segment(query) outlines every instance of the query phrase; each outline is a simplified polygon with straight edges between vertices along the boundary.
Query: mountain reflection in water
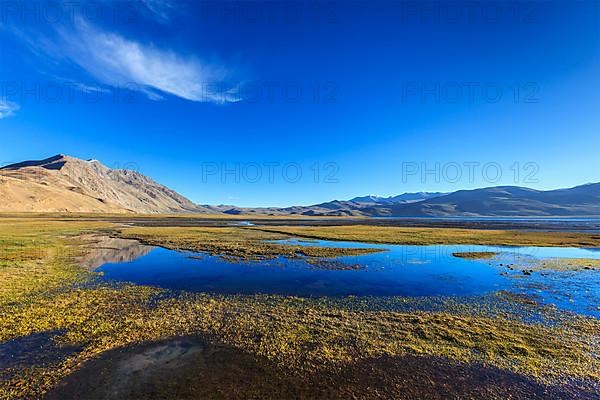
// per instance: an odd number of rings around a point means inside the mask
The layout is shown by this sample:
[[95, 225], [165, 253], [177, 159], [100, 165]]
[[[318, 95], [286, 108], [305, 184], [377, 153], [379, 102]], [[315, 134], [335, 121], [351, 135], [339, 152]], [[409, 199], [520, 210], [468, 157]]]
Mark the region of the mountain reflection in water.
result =
[[155, 247], [142, 244], [136, 240], [132, 240], [108, 237], [109, 236], [90, 236], [81, 237], [84, 240], [90, 240], [91, 242], [81, 260], [81, 266], [89, 270], [93, 270], [107, 263], [118, 263], [129, 262], [137, 259], [150, 253]]

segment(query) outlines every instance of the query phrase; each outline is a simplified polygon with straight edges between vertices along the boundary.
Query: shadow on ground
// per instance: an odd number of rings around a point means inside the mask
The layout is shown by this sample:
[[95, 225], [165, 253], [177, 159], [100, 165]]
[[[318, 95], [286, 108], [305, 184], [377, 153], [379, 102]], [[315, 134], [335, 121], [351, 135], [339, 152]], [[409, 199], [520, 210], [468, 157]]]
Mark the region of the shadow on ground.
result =
[[548, 387], [521, 376], [496, 369], [475, 365], [464, 365], [440, 358], [411, 356], [370, 359], [347, 367], [340, 371], [322, 372], [306, 377], [289, 375], [268, 361], [229, 347], [211, 344], [198, 338], [182, 338], [125, 348], [106, 353], [101, 358], [89, 362], [62, 382], [47, 398], [52, 400], [75, 399], [176, 399], [180, 400], [195, 399], [448, 399], [587, 399], [596, 398], [593, 391], [568, 386]]
[[33, 365], [41, 367], [50, 367], [57, 364], [62, 361], [67, 357], [76, 353], [82, 349], [77, 346], [57, 346], [53, 341], [65, 332], [61, 331], [49, 331], [22, 337], [0, 343], [0, 383], [3, 378], [11, 377], [10, 371], [15, 372], [29, 367]]

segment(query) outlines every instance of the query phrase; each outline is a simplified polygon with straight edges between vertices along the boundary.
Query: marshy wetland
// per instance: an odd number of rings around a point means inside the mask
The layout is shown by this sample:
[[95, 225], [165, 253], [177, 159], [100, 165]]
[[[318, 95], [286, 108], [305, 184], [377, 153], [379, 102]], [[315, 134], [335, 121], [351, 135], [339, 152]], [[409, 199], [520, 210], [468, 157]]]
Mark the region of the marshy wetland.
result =
[[600, 327], [599, 316], [600, 234], [587, 232], [375, 226], [367, 222], [324, 226], [291, 224], [270, 219], [264, 224], [240, 224], [221, 219], [196, 222], [145, 218], [140, 222], [113, 217], [61, 218], [49, 216], [36, 218], [2, 217], [0, 269], [0, 399], [40, 398], [132, 398], [455, 398], [595, 398], [600, 388]]

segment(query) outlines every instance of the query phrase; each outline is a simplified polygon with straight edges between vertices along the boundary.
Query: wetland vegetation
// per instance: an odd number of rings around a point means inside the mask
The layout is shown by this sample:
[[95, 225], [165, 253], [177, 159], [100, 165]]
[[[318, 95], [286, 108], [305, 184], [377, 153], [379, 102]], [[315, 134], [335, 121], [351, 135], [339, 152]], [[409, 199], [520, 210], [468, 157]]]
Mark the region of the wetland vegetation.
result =
[[290, 245], [278, 243], [274, 241], [288, 238], [292, 235], [251, 229], [242, 227], [139, 227], [120, 230], [119, 237], [136, 239], [146, 244], [164, 247], [175, 250], [182, 249], [208, 253], [228, 257], [246, 259], [272, 258], [277, 256], [292, 257], [304, 256], [316, 258], [346, 256], [365, 254], [382, 251], [374, 248], [348, 248]]
[[[111, 362], [127, 355], [138, 358], [154, 346], [176, 342], [174, 354], [205, 354], [200, 366], [197, 357], [181, 358], [192, 371], [180, 376], [182, 386], [200, 376], [192, 386], [202, 383], [234, 398], [258, 398], [263, 393], [275, 393], [282, 388], [298, 388], [297, 397], [314, 398], [315, 392], [306, 392], [307, 386], [316, 390], [340, 390], [329, 398], [378, 397], [370, 389], [377, 378], [383, 398], [406, 395], [406, 370], [421, 377], [421, 397], [453, 373], [472, 377], [485, 371], [495, 377], [484, 391], [488, 397], [505, 397], [507, 381], [515, 384], [517, 398], [536, 398], [536, 393], [574, 393], [582, 399], [598, 390], [600, 379], [600, 323], [597, 318], [563, 312], [509, 293], [499, 293], [475, 299], [394, 297], [305, 298], [276, 295], [224, 295], [167, 290], [155, 287], [100, 281], [96, 272], [82, 267], [81, 261], [94, 245], [88, 235], [97, 234], [139, 239], [145, 243], [169, 248], [199, 251], [239, 259], [257, 259], [282, 256], [318, 258], [364, 254], [378, 249], [301, 246], [273, 242], [292, 237], [321, 238], [378, 243], [453, 243], [599, 247], [598, 235], [569, 233], [489, 232], [485, 231], [356, 227], [229, 227], [225, 228], [131, 227], [99, 220], [85, 222], [15, 218], [2, 220], [0, 272], [0, 398], [13, 399], [61, 396], [99, 370], [118, 371]], [[222, 359], [233, 359], [239, 374], [250, 364], [272, 379], [272, 387], [264, 387], [264, 379], [240, 378], [244, 383], [236, 386], [223, 377], [237, 375], [223, 366]], [[41, 347], [48, 357], [26, 353], [15, 359], [15, 350], [41, 338], [50, 344]], [[164, 399], [178, 393], [172, 382], [161, 387], [155, 395]], [[213, 363], [223, 375], [206, 383], [206, 363]], [[181, 350], [181, 340], [200, 343], [201, 350]], [[161, 368], [160, 357], [149, 365]], [[344, 385], [331, 385], [341, 379]]]
[[557, 247], [598, 247], [600, 243], [600, 234], [594, 233], [564, 232], [531, 231], [517, 230], [443, 228], [399, 227], [376, 226], [366, 225], [321, 226], [317, 227], [309, 226], [248, 227], [252, 229], [270, 233], [277, 233], [315, 239], [410, 245], [436, 245], [453, 244], [503, 246], [534, 246]]
[[456, 252], [452, 254], [455, 257], [462, 258], [466, 259], [479, 260], [491, 259], [499, 255], [499, 253], [495, 252]]

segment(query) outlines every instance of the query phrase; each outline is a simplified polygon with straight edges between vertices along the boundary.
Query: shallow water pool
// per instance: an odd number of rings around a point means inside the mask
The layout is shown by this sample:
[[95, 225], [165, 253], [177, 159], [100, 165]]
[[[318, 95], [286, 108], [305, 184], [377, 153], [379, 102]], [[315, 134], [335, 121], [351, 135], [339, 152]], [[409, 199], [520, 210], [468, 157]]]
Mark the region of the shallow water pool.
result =
[[[591, 249], [539, 247], [507, 247], [455, 245], [425, 246], [377, 245], [363, 243], [322, 241], [289, 240], [279, 242], [309, 246], [379, 248], [383, 252], [315, 261], [308, 258], [279, 258], [256, 261], [234, 261], [202, 253], [152, 248], [147, 251], [136, 253], [128, 246], [129, 254], [142, 254], [124, 261], [106, 263], [97, 270], [103, 273], [103, 280], [122, 281], [171, 289], [226, 294], [272, 294], [308, 297], [337, 296], [476, 296], [504, 290], [528, 295], [543, 304], [554, 304], [559, 308], [597, 316], [600, 302], [600, 272], [591, 270], [559, 272], [534, 272], [527, 276], [506, 266], [548, 258], [567, 258], [600, 259], [600, 251]], [[452, 255], [458, 252], [497, 252], [498, 256], [488, 260], [467, 260]]]

